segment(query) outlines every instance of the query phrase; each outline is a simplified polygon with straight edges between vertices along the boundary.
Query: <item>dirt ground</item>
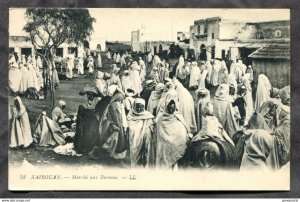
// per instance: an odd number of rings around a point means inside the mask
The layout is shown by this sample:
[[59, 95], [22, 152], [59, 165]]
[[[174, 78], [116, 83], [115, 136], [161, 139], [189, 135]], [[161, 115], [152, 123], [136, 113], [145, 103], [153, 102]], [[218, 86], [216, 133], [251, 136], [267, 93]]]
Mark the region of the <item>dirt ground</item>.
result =
[[[60, 155], [55, 153], [51, 147], [39, 147], [34, 145], [30, 147], [25, 149], [9, 149], [8, 153], [9, 155], [9, 160], [10, 164], [14, 165], [18, 165], [22, 163], [25, 159], [33, 165], [45, 166], [66, 165], [72, 165], [76, 166], [83, 165], [94, 165], [123, 167], [127, 167], [129, 163], [125, 163], [122, 161], [117, 161], [105, 156], [98, 160], [89, 159], [88, 155], [84, 155], [79, 157], [71, 156], [66, 156]], [[68, 114], [77, 113], [78, 106], [85, 103], [86, 97], [79, 95], [79, 91], [83, 90], [84, 86], [92, 82], [93, 78], [88, 76], [86, 71], [85, 75], [74, 78], [71, 80], [60, 80], [60, 84], [56, 91], [55, 97], [56, 103], [60, 100], [64, 100], [67, 104], [65, 110]], [[50, 98], [43, 100], [35, 100], [24, 98], [22, 98], [23, 103], [28, 111], [31, 127], [33, 131], [40, 114], [42, 111], [46, 111], [48, 116], [51, 114], [51, 102]], [[111, 62], [107, 61], [104, 58], [103, 63], [103, 69], [100, 71], [109, 71]], [[12, 105], [14, 97], [10, 96], [9, 101], [10, 105]], [[175, 65], [175, 61], [172, 61], [171, 65]], [[146, 70], [149, 72], [151, 67]], [[106, 57], [103, 54], [102, 58]]]

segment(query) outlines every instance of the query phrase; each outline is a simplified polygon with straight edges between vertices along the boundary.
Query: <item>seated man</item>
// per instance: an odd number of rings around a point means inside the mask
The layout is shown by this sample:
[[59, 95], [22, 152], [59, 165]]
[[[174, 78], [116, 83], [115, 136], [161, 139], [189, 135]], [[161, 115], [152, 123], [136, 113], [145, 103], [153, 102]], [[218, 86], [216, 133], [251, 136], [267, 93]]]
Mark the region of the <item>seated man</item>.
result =
[[58, 107], [57, 105], [53, 110], [51, 114], [52, 116], [52, 120], [56, 122], [60, 126], [67, 124], [68, 126], [68, 124], [71, 120], [66, 114], [64, 111], [65, 107], [66, 107], [66, 103], [62, 100], [61, 99], [58, 103]]
[[55, 123], [54, 121], [47, 117], [46, 112], [42, 112], [37, 122], [33, 135], [35, 143], [39, 145], [40, 146], [52, 146], [61, 145], [65, 143], [65, 138], [62, 131], [61, 130]]
[[26, 97], [29, 99], [39, 99], [39, 95], [37, 90], [35, 90], [37, 89], [33, 87], [29, 87], [26, 92]]

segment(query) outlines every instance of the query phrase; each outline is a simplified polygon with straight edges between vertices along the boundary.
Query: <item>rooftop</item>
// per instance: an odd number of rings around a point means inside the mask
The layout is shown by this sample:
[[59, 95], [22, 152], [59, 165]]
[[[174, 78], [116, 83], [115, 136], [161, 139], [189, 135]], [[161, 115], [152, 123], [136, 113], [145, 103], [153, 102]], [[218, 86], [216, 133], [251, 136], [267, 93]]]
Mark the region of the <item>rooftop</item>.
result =
[[265, 46], [257, 50], [248, 56], [251, 58], [263, 58], [282, 59], [290, 59], [290, 44], [288, 43], [274, 43]]

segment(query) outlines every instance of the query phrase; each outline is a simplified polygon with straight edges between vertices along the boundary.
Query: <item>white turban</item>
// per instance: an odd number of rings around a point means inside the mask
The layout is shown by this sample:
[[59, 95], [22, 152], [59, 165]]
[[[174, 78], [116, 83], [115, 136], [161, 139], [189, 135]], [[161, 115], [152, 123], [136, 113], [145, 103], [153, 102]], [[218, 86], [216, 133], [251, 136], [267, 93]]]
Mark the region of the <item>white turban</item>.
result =
[[60, 99], [58, 103], [59, 107], [65, 106], [66, 105], [65, 101], [61, 100]]

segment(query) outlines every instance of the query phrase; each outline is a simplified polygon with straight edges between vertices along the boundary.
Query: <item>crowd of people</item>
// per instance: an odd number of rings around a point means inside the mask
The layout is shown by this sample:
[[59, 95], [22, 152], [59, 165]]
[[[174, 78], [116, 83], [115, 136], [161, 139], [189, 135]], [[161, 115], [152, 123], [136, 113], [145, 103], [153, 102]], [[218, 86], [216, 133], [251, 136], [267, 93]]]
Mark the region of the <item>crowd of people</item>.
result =
[[[112, 57], [109, 51], [105, 56], [114, 63], [109, 72], [95, 71], [93, 59], [88, 62], [89, 72], [95, 76], [94, 80], [79, 93], [87, 97], [85, 105], [79, 105], [77, 114], [73, 116], [67, 115], [64, 111], [66, 104], [63, 100], [59, 101], [58, 106], [53, 110], [50, 118], [43, 112], [32, 135], [26, 110], [19, 96], [14, 99], [14, 108], [10, 117], [12, 121], [10, 147], [22, 146], [27, 147], [34, 141], [40, 145], [63, 145], [73, 140], [74, 153], [87, 155], [93, 159], [99, 159], [105, 155], [118, 161], [124, 161], [133, 167], [172, 169], [188, 168], [258, 170], [278, 170], [289, 164], [290, 142], [290, 86], [279, 89], [272, 87], [266, 75], [260, 74], [257, 79], [257, 87], [253, 90], [253, 67], [244, 65], [242, 60], [235, 61], [228, 67], [224, 60], [192, 61], [186, 62], [181, 55], [175, 66], [171, 66], [166, 59], [161, 60], [158, 55], [147, 55], [134, 60], [127, 54], [115, 53]], [[74, 131], [74, 136], [72, 140], [63, 136], [65, 131]], [[12, 63], [11, 68], [14, 69], [16, 63]]]
[[[16, 60], [15, 56], [11, 55], [9, 59], [9, 81], [8, 85], [10, 92], [14, 95], [18, 95], [34, 99], [39, 99], [40, 94], [38, 93], [44, 86], [44, 77], [45, 79], [44, 73], [43, 64], [42, 60], [40, 56], [34, 57], [36, 56], [27, 56], [23, 55]], [[59, 81], [58, 76], [56, 70], [50, 72], [54, 74], [54, 85], [57, 86], [59, 85]]]

